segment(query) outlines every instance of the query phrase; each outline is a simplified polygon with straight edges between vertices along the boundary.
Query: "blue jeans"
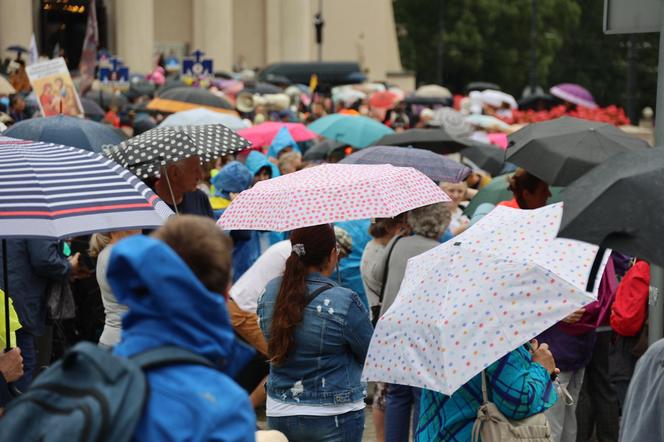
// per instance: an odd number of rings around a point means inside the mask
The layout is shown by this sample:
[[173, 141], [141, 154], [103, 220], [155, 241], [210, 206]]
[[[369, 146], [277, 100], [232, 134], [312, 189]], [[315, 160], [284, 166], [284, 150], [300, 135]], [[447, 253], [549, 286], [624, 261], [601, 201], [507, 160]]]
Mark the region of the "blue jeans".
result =
[[21, 391], [23, 392], [27, 391], [30, 384], [31, 384], [37, 363], [37, 353], [35, 341], [35, 336], [28, 332], [27, 332], [20, 329], [16, 331], [16, 341], [17, 345], [21, 350], [21, 355], [23, 359], [23, 367], [24, 373], [22, 377], [15, 382], [15, 386]]
[[267, 417], [268, 428], [282, 432], [288, 438], [289, 442], [361, 442], [364, 428], [365, 410], [359, 410], [335, 416], [300, 416], [278, 417]]
[[413, 387], [394, 384], [388, 384], [385, 402], [385, 442], [408, 442], [410, 433], [411, 416], [412, 414], [412, 431], [415, 432], [419, 416], [420, 389]]

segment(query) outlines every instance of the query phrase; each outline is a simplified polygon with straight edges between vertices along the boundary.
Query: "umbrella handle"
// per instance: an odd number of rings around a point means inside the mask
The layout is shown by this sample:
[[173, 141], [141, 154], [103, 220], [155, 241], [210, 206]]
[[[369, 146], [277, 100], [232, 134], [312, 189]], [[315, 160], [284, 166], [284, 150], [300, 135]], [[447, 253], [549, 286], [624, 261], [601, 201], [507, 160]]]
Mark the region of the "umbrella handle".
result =
[[586, 291], [592, 293], [594, 290], [595, 283], [600, 266], [607, 248], [601, 245], [600, 246], [593, 262], [590, 272], [589, 277], [587, 282]]
[[4, 310], [5, 332], [5, 352], [11, 350], [11, 344], [10, 340], [11, 336], [10, 323], [9, 280], [8, 260], [7, 251], [7, 240], [3, 238], [2, 241], [2, 257], [4, 300]]

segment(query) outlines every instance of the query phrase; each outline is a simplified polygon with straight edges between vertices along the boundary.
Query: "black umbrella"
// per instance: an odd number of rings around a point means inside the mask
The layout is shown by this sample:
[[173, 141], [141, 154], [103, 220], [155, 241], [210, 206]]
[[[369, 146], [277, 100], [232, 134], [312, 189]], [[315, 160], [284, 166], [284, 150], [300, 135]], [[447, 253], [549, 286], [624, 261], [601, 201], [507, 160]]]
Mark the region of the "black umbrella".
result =
[[190, 87], [176, 87], [160, 94], [159, 98], [183, 102], [206, 106], [214, 107], [224, 109], [233, 109], [233, 106], [229, 102], [222, 98], [205, 89]]
[[469, 143], [451, 136], [443, 128], [436, 128], [432, 129], [413, 129], [398, 133], [390, 134], [384, 136], [373, 144], [380, 145], [401, 146], [406, 147], [411, 146], [432, 151], [436, 153], [445, 154], [455, 153], [467, 147]]
[[85, 97], [81, 97], [80, 99], [84, 112], [85, 117], [95, 121], [101, 121], [105, 116], [105, 112], [96, 102], [89, 98]]
[[567, 187], [562, 193], [564, 204], [563, 216], [558, 236], [588, 242], [644, 259], [654, 264], [664, 266], [664, 224], [661, 219], [661, 212], [655, 208], [664, 207], [664, 148], [654, 148], [619, 154], [610, 158]]
[[553, 120], [530, 124], [509, 136], [510, 142], [506, 155], [506, 160], [522, 167], [549, 184], [557, 186], [566, 186], [599, 164], [616, 154], [648, 148], [648, 144], [643, 140], [632, 136], [609, 124], [568, 117], [563, 117]]
[[124, 109], [128, 103], [128, 98], [121, 94], [116, 94], [105, 91], [99, 90], [90, 90], [83, 96], [90, 99], [96, 103], [104, 109], [107, 109], [113, 104], [117, 105], [120, 110]]
[[9, 46], [5, 49], [8, 51], [16, 52], [18, 57], [24, 52], [26, 53], [30, 51], [26, 48], [20, 45], [12, 45], [10, 46]]
[[423, 97], [415, 95], [410, 95], [403, 100], [405, 104], [413, 105], [417, 105], [432, 106], [436, 105], [451, 106], [453, 102], [453, 98], [449, 97]]
[[162, 166], [194, 156], [198, 156], [204, 161], [210, 161], [219, 157], [237, 152], [248, 148], [252, 143], [220, 123], [194, 126], [159, 126], [114, 146], [105, 146], [104, 154], [139, 177], [145, 179], [155, 175]]
[[459, 152], [460, 156], [467, 158], [480, 168], [494, 176], [500, 175], [503, 169], [505, 156], [504, 151], [493, 145], [470, 140], [470, 145]]
[[135, 99], [142, 96], [146, 96], [152, 98], [154, 95], [156, 87], [152, 82], [143, 78], [137, 77], [133, 77], [130, 81], [129, 85], [129, 89], [123, 93], [130, 99]]
[[266, 82], [257, 82], [253, 84], [246, 83], [245, 88], [240, 92], [246, 92], [254, 94], [274, 94], [283, 93], [283, 89], [273, 84]]
[[307, 149], [303, 156], [304, 160], [308, 161], [327, 160], [330, 154], [331, 154], [336, 150], [341, 149], [347, 145], [343, 144], [331, 139], [325, 139], [317, 143]]
[[500, 91], [502, 90], [500, 86], [494, 83], [478, 81], [479, 82], [472, 82], [466, 85], [465, 89], [466, 93], [473, 91], [482, 91], [487, 89]]
[[175, 79], [167, 79], [165, 83], [158, 88], [155, 92], [155, 96], [159, 97], [162, 94], [170, 90], [177, 88], [184, 87], [188, 87], [186, 84], [179, 80]]

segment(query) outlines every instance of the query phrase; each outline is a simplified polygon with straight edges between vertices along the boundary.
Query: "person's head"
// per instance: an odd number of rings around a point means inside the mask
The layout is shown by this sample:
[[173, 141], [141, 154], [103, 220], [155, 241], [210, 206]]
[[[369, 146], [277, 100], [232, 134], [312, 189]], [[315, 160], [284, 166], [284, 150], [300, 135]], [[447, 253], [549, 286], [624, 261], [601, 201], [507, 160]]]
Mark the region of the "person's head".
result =
[[163, 226], [151, 234], [151, 236], [164, 242], [180, 257], [204, 286], [209, 290], [227, 297], [231, 278], [231, 262], [232, 244], [230, 240], [212, 220], [205, 217], [190, 215], [180, 215], [169, 218]]
[[272, 170], [270, 166], [262, 166], [254, 175], [254, 182], [257, 182], [267, 180], [272, 178]]
[[53, 90], [53, 87], [51, 83], [45, 83], [43, 87], [43, 94], [52, 94]]
[[404, 213], [391, 218], [379, 218], [374, 220], [369, 227], [369, 234], [376, 239], [390, 239], [402, 231], [406, 230], [408, 226], [406, 222], [406, 213]]
[[193, 156], [177, 162], [166, 165], [166, 171], [170, 184], [174, 193], [181, 194], [194, 191], [202, 178], [202, 172], [199, 156]]
[[456, 183], [446, 182], [442, 182], [440, 185], [441, 189], [452, 199], [452, 203], [455, 208], [457, 206], [466, 199], [466, 193], [469, 186], [463, 181]]
[[136, 235], [141, 233], [141, 229], [134, 229], [132, 230], [125, 230], [109, 232], [99, 232], [92, 235], [89, 242], [88, 255], [92, 257], [96, 257], [106, 247], [111, 244], [113, 244], [122, 239], [129, 236]]
[[309, 273], [318, 272], [328, 276], [332, 273], [338, 260], [336, 239], [333, 227], [327, 224], [296, 229], [291, 232], [290, 239], [292, 246], [292, 251], [286, 262], [284, 274], [274, 308], [274, 312], [270, 329], [270, 338], [268, 342], [268, 351], [271, 362], [278, 364], [283, 362], [288, 357], [293, 345], [293, 332], [303, 319], [304, 311], [308, 303], [306, 278]]
[[445, 203], [436, 203], [431, 205], [413, 209], [407, 213], [407, 221], [412, 233], [432, 239], [438, 239], [446, 230], [451, 220], [451, 212]]
[[26, 104], [24, 98], [19, 94], [12, 94], [9, 99], [9, 103], [10, 109], [11, 109], [15, 111], [21, 112], [26, 109]]
[[295, 172], [301, 168], [302, 162], [302, 156], [299, 152], [291, 151], [292, 152], [287, 152], [280, 156], [278, 161], [279, 163], [279, 168], [282, 175]]
[[58, 90], [63, 88], [64, 86], [64, 81], [59, 77], [58, 77], [54, 80], [55, 86]]
[[521, 209], [536, 209], [544, 206], [551, 195], [548, 184], [520, 167], [509, 179], [509, 189], [513, 194], [518, 204]]

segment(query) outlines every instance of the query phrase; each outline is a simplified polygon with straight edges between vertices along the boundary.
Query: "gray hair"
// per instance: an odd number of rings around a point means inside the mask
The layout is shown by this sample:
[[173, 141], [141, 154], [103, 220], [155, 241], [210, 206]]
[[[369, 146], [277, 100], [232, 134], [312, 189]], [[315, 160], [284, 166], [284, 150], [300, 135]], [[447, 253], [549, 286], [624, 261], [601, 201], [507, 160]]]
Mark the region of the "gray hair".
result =
[[437, 203], [430, 205], [414, 209], [408, 212], [407, 218], [407, 222], [413, 233], [432, 239], [438, 239], [447, 228], [451, 220], [451, 212], [445, 203]]

